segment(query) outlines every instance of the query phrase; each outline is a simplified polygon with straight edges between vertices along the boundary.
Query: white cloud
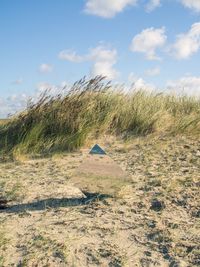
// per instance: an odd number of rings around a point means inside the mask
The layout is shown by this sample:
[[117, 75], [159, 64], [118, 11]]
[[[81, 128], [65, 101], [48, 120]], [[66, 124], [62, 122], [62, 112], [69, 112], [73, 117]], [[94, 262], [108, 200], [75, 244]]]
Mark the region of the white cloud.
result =
[[128, 79], [128, 80], [131, 85], [131, 89], [136, 90], [141, 90], [139, 89], [150, 91], [154, 91], [156, 89], [154, 85], [146, 82], [143, 78], [139, 77], [133, 73], [130, 73]]
[[186, 59], [193, 55], [195, 53], [200, 49], [200, 22], [198, 23], [194, 23], [188, 33], [180, 34], [177, 36], [175, 44], [171, 47], [172, 53], [176, 58], [181, 59]]
[[47, 82], [41, 82], [39, 83], [38, 83], [36, 87], [39, 93], [40, 92], [41, 93], [47, 90], [49, 90], [53, 88], [55, 86]]
[[79, 63], [84, 61], [85, 59], [85, 58], [77, 54], [75, 51], [71, 50], [64, 50], [60, 52], [58, 56], [60, 59], [72, 62]]
[[200, 1], [198, 0], [180, 0], [181, 2], [184, 6], [193, 10], [196, 12], [200, 12]]
[[26, 107], [28, 99], [29, 99], [27, 95], [25, 94], [14, 94], [10, 96], [4, 99], [5, 98], [1, 98], [0, 101], [1, 106], [0, 113], [0, 118], [6, 118], [7, 116], [12, 114], [12, 115], [19, 111], [21, 111]]
[[[138, 2], [143, 2], [140, 0], [90, 0], [86, 0], [85, 8], [84, 11], [88, 14], [90, 14], [106, 18], [111, 18], [115, 16], [118, 13], [122, 12], [125, 8], [129, 6], [133, 6], [137, 5]], [[190, 9], [196, 12], [200, 12], [200, 0], [176, 0], [178, 1], [185, 7]], [[146, 11], [149, 12], [153, 11], [153, 10], [161, 5], [161, 0], [147, 0], [147, 4], [145, 6]]]
[[149, 12], [153, 11], [153, 10], [161, 5], [161, 0], [151, 0], [147, 3], [146, 7], [146, 11]]
[[23, 79], [22, 78], [18, 78], [18, 79], [12, 82], [12, 84], [19, 85], [23, 83]]
[[32, 101], [37, 101], [37, 100], [41, 95], [47, 91], [48, 95], [55, 96], [59, 94], [61, 94], [61, 95], [65, 93], [66, 89], [68, 89], [70, 88], [70, 84], [68, 82], [64, 81], [63, 81], [59, 84], [55, 85], [48, 82], [39, 82], [36, 86], [36, 91], [32, 98], [34, 100]]
[[88, 58], [90, 58], [93, 62], [94, 60], [94, 64], [91, 72], [92, 76], [100, 75], [105, 76], [109, 79], [114, 79], [118, 76], [118, 72], [115, 70], [113, 66], [116, 64], [117, 60], [117, 50], [115, 49], [109, 49], [103, 46], [97, 46], [97, 47], [91, 50], [89, 55]]
[[117, 50], [115, 49], [111, 49], [107, 47], [104, 45], [100, 45], [96, 47], [91, 49], [90, 50], [87, 54], [83, 55], [79, 55], [74, 51], [69, 52], [71, 50], [66, 50], [64, 51], [68, 51], [67, 53], [63, 51], [59, 54], [59, 58], [61, 59], [65, 59], [65, 60], [77, 63], [89, 61], [94, 63], [93, 64], [91, 71], [91, 75], [93, 76], [100, 75], [105, 76], [109, 79], [115, 79], [118, 75], [118, 73], [114, 67], [117, 61]]
[[70, 85], [69, 84], [67, 81], [62, 81], [60, 85], [60, 87], [64, 88]]
[[48, 91], [48, 94], [53, 95], [51, 96], [56, 95], [60, 92], [61, 88], [61, 86], [48, 83], [49, 82], [41, 82], [37, 84], [36, 87], [37, 90], [35, 95], [34, 98], [36, 97], [37, 100], [37, 96], [38, 97], [45, 92]]
[[136, 5], [137, 1], [138, 0], [87, 0], [86, 3], [85, 8], [85, 12], [89, 14], [95, 15], [106, 18], [111, 18], [115, 16], [116, 14], [121, 12], [128, 6], [132, 5]]
[[52, 72], [53, 68], [54, 67], [50, 64], [49, 64], [44, 63], [40, 65], [39, 70], [41, 73], [47, 73]]
[[192, 76], [185, 76], [175, 81], [168, 81], [167, 86], [170, 91], [177, 93], [183, 93], [189, 95], [198, 96], [199, 98], [200, 94], [200, 77]]
[[163, 47], [167, 39], [167, 37], [165, 34], [165, 29], [164, 27], [156, 29], [152, 27], [144, 30], [140, 33], [135, 36], [132, 40], [131, 47], [130, 45], [130, 50], [133, 52], [140, 52], [145, 54], [147, 59], [150, 60], [157, 60], [161, 59], [156, 55], [156, 50], [159, 48]]
[[150, 69], [146, 70], [145, 74], [149, 76], [156, 76], [160, 74], [160, 68], [158, 67], [157, 67]]

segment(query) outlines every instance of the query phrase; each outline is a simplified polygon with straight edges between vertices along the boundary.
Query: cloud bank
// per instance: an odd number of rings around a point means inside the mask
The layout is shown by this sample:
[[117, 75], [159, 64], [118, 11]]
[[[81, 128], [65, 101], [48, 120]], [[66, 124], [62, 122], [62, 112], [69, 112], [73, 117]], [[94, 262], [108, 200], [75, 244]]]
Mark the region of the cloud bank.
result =
[[84, 11], [88, 14], [96, 15], [105, 18], [112, 18], [117, 14], [121, 12], [127, 7], [129, 6], [133, 6], [137, 4], [137, 0], [87, 0], [86, 3]]
[[200, 12], [200, 1], [198, 0], [181, 0], [181, 3], [186, 7], [191, 9], [196, 12]]
[[103, 45], [100, 45], [96, 47], [91, 49], [90, 49], [88, 53], [84, 55], [78, 55], [75, 51], [71, 50], [64, 50], [60, 52], [58, 56], [60, 59], [76, 63], [86, 62], [87, 61], [92, 62], [91, 75], [92, 76], [100, 75], [105, 76], [109, 79], [113, 79], [117, 78], [119, 73], [118, 72], [114, 67], [114, 66], [117, 62], [117, 51], [118, 50], [109, 48]]

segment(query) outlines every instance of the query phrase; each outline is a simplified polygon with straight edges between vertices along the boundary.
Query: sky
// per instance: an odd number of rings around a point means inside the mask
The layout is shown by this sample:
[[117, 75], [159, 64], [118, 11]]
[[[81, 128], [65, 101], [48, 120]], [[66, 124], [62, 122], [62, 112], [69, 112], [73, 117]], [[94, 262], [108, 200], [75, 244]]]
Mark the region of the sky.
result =
[[183, 92], [192, 95], [200, 95], [200, 0], [14, 0], [0, 0], [0, 119], [24, 108], [29, 97], [34, 97], [50, 87], [55, 91], [80, 79], [85, 75], [89, 78], [98, 75], [106, 76], [108, 80], [129, 85], [135, 88], [144, 88], [164, 91], [169, 89], [177, 92]]

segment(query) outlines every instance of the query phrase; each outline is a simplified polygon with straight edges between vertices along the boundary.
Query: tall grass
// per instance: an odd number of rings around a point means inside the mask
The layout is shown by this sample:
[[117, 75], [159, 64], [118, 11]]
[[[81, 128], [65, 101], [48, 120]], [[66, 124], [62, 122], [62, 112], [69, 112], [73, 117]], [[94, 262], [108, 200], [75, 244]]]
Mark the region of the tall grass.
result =
[[5, 124], [0, 125], [0, 150], [5, 152], [26, 153], [47, 153], [57, 151], [68, 151], [76, 149], [83, 145], [87, 138], [93, 135], [98, 136], [103, 133], [115, 135], [125, 138], [137, 135], [147, 135], [153, 133], [157, 133], [176, 134], [181, 133], [198, 134], [200, 129], [200, 100], [191, 97], [181, 96], [177, 96], [141, 90], [130, 91], [126, 93], [118, 88], [113, 87], [110, 83], [106, 83], [103, 77], [99, 76], [93, 79], [87, 80], [84, 78], [74, 84], [71, 89], [66, 91], [64, 95], [49, 96], [47, 92], [41, 96], [37, 103], [30, 104], [26, 110], [15, 116]]

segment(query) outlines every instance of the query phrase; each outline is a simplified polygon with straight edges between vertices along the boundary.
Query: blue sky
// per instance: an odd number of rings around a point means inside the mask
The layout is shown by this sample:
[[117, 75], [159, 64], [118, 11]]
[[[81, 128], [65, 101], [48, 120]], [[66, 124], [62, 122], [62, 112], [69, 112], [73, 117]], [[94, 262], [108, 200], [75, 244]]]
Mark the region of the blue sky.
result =
[[8, 113], [12, 113], [16, 110], [23, 108], [28, 97], [36, 95], [47, 87], [52, 86], [55, 90], [66, 84], [70, 84], [85, 75], [89, 77], [99, 74], [106, 75], [109, 79], [122, 83], [131, 84], [135, 87], [155, 88], [161, 90], [172, 88], [177, 91], [183, 89], [190, 94], [200, 94], [200, 0], [60, 0], [0, 0], [0, 7], [0, 92], [0, 117], [5, 117]]

